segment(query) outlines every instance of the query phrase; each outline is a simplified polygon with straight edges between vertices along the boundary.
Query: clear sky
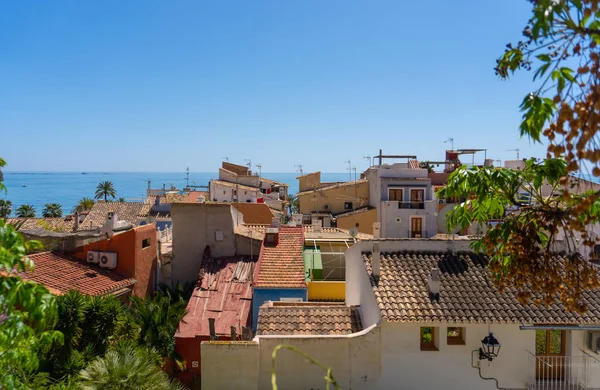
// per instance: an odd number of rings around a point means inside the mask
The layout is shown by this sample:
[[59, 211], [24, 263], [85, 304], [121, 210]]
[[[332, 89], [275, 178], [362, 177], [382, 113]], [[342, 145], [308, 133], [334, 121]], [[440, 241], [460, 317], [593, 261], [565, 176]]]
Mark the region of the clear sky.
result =
[[420, 160], [444, 160], [445, 140], [453, 136], [456, 148], [486, 148], [491, 159], [514, 159], [517, 154], [506, 149], [520, 148], [522, 157], [544, 157], [546, 147], [519, 138], [519, 102], [532, 89], [531, 74], [523, 74], [504, 83], [495, 76], [493, 68], [506, 43], [519, 40], [530, 10], [527, 0], [350, 1], [346, 0], [199, 1], [132, 0], [74, 1], [0, 0], [0, 155], [8, 161], [7, 171], [184, 171], [215, 171], [226, 155], [233, 162], [261, 162], [263, 172], [294, 172], [296, 163], [304, 165], [304, 171], [344, 172], [350, 159], [360, 171], [368, 166], [363, 156], [376, 154], [381, 147], [385, 154], [416, 154]]

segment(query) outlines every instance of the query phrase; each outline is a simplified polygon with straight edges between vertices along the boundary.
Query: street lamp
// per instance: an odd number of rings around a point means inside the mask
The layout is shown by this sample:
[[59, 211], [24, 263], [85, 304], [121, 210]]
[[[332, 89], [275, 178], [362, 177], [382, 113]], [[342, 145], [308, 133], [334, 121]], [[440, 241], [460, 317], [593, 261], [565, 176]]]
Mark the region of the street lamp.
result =
[[491, 361], [498, 356], [501, 346], [498, 340], [494, 337], [493, 332], [489, 332], [489, 333], [481, 342], [482, 346], [479, 350], [479, 359], [482, 360], [486, 359], [489, 361]]

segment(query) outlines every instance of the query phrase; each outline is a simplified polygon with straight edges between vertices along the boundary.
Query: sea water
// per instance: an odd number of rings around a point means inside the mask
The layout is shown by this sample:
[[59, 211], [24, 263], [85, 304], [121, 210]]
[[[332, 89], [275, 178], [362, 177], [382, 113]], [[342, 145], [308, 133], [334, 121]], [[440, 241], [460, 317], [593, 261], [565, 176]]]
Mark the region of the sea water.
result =
[[[186, 174], [182, 172], [167, 173], [125, 172], [4, 172], [4, 183], [7, 188], [7, 193], [0, 193], [0, 199], [10, 200], [13, 204], [11, 217], [15, 215], [16, 209], [23, 204], [29, 204], [34, 206], [37, 215], [40, 216], [45, 204], [50, 203], [58, 203], [62, 205], [63, 214], [70, 213], [79, 200], [84, 197], [94, 198], [96, 187], [101, 181], [111, 181], [116, 191], [117, 199], [123, 197], [128, 201], [145, 201], [149, 179], [153, 189], [162, 188], [163, 184], [168, 188], [172, 185], [180, 190], [186, 186]], [[288, 184], [290, 194], [298, 193], [298, 173], [262, 173], [263, 177]], [[189, 172], [189, 185], [206, 186], [197, 190], [208, 191], [208, 182], [212, 179], [218, 179], [218, 173], [201, 173]], [[322, 182], [346, 181], [350, 178], [348, 173], [322, 173], [321, 178]]]

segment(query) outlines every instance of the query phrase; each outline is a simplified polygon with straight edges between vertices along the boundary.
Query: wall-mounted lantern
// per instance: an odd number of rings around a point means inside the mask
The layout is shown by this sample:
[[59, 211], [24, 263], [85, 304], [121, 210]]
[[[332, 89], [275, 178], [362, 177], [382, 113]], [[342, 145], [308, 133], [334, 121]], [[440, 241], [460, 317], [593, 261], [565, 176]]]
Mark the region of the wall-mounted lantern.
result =
[[481, 342], [482, 346], [479, 350], [479, 359], [482, 360], [486, 359], [489, 361], [491, 361], [498, 356], [501, 346], [498, 340], [494, 337], [493, 332], [489, 332], [489, 333]]

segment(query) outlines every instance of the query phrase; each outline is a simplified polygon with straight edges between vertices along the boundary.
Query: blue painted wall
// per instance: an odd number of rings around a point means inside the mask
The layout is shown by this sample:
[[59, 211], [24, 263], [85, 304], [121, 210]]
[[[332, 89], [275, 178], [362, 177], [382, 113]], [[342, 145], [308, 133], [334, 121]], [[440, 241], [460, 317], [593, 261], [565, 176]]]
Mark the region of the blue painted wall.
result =
[[284, 289], [260, 288], [254, 288], [253, 291], [252, 313], [253, 317], [252, 327], [254, 332], [256, 332], [257, 326], [258, 314], [260, 306], [267, 301], [279, 301], [283, 298], [302, 298], [303, 301], [307, 301], [308, 297], [308, 291], [306, 288]]

